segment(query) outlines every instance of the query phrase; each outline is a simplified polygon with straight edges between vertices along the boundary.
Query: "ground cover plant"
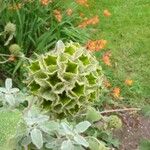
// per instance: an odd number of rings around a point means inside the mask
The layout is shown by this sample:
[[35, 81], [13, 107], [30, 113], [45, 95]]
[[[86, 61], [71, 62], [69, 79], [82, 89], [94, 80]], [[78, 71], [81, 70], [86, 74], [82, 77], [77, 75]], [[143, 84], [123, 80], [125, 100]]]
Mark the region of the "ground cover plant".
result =
[[[147, 18], [149, 13], [147, 0], [129, 1], [115, 1], [71, 0], [26, 0], [24, 1], [15, 0], [11, 1], [0, 1], [0, 86], [0, 134], [0, 149], [9, 150], [28, 150], [39, 149], [44, 150], [49, 149], [60, 150], [74, 150], [78, 149], [95, 150], [102, 150], [126, 148], [129, 149], [137, 148], [138, 143], [131, 145], [125, 141], [126, 147], [119, 147], [119, 143], [118, 139], [114, 139], [112, 132], [128, 123], [132, 130], [133, 135], [136, 127], [136, 123], [140, 117], [135, 113], [143, 108], [141, 112], [146, 116], [149, 116], [149, 97], [148, 66], [147, 56], [148, 44], [148, 35], [149, 31], [148, 27]], [[139, 149], [143, 149], [149, 147], [149, 141], [142, 140]], [[148, 122], [148, 119], [142, 119], [145, 126]], [[144, 71], [139, 67], [142, 61]], [[142, 13], [135, 9], [136, 8], [143, 10]], [[146, 132], [147, 126], [142, 131]], [[127, 108], [136, 106], [138, 108]], [[139, 19], [142, 15], [143, 20]], [[131, 115], [128, 111], [132, 111]], [[146, 29], [147, 32], [142, 32]], [[128, 129], [123, 128], [123, 131]]]

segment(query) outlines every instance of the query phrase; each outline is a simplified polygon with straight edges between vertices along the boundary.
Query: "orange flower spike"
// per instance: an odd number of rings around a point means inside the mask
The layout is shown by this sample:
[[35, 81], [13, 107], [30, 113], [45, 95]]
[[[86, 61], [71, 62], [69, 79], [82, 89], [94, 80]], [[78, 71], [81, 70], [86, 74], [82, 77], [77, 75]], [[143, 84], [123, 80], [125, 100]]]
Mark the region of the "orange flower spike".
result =
[[110, 17], [111, 16], [111, 12], [110, 14], [109, 10], [105, 9], [107, 10], [104, 10], [103, 15], [107, 17]]
[[127, 79], [126, 78], [125, 83], [126, 85], [131, 86], [133, 84], [133, 80]]
[[116, 98], [120, 98], [120, 95], [121, 91], [119, 87], [115, 87], [113, 90], [113, 96]]
[[70, 16], [72, 15], [73, 11], [71, 8], [68, 8], [66, 11], [67, 15]]
[[58, 22], [61, 22], [62, 18], [61, 12], [58, 10], [54, 10], [54, 15]]
[[106, 52], [103, 56], [102, 59], [105, 64], [109, 66], [111, 66], [111, 62], [110, 59], [111, 53], [110, 52]]

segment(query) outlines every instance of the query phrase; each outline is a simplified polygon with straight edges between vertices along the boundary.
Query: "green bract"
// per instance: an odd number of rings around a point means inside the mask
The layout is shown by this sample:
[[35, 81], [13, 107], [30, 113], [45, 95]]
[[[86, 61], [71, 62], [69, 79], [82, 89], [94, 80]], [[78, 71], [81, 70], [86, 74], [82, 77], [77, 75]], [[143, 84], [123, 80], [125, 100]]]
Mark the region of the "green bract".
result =
[[28, 75], [30, 83], [29, 86], [32, 93], [43, 99], [42, 105], [46, 108], [51, 112], [57, 114], [57, 116], [62, 117], [71, 114], [75, 114], [81, 109], [86, 108], [90, 104], [99, 99], [100, 92], [101, 88], [102, 78], [102, 71], [100, 66], [94, 55], [83, 47], [76, 43], [71, 42], [64, 45], [62, 41], [58, 41], [55, 49], [49, 52], [44, 55], [40, 55], [35, 61], [30, 62], [29, 70]]

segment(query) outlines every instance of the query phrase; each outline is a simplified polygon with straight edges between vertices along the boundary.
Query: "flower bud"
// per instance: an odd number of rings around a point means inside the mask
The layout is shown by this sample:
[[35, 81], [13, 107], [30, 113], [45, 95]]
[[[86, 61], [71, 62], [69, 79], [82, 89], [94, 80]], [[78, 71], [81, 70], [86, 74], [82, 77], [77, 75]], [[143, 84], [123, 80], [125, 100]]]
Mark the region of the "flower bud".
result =
[[10, 34], [13, 33], [15, 33], [16, 29], [16, 25], [10, 22], [8, 23], [7, 24], [5, 27], [4, 31]]

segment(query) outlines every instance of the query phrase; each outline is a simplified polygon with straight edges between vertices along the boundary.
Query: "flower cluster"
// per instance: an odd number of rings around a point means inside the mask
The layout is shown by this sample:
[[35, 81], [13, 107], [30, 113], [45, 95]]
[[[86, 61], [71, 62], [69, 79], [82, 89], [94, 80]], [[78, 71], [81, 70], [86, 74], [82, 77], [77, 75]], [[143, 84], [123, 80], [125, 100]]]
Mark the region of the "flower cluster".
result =
[[54, 15], [57, 21], [60, 22], [62, 21], [62, 16], [61, 11], [56, 9], [55, 11], [54, 9]]
[[107, 41], [102, 39], [103, 40], [95, 40], [93, 41], [91, 40], [87, 42], [86, 47], [88, 50], [94, 51], [98, 51], [102, 49], [106, 46]]
[[93, 18], [86, 19], [81, 23], [77, 26], [80, 28], [84, 28], [88, 26], [89, 25], [97, 25], [95, 24], [99, 23], [99, 16], [95, 15], [97, 16], [91, 17]]

